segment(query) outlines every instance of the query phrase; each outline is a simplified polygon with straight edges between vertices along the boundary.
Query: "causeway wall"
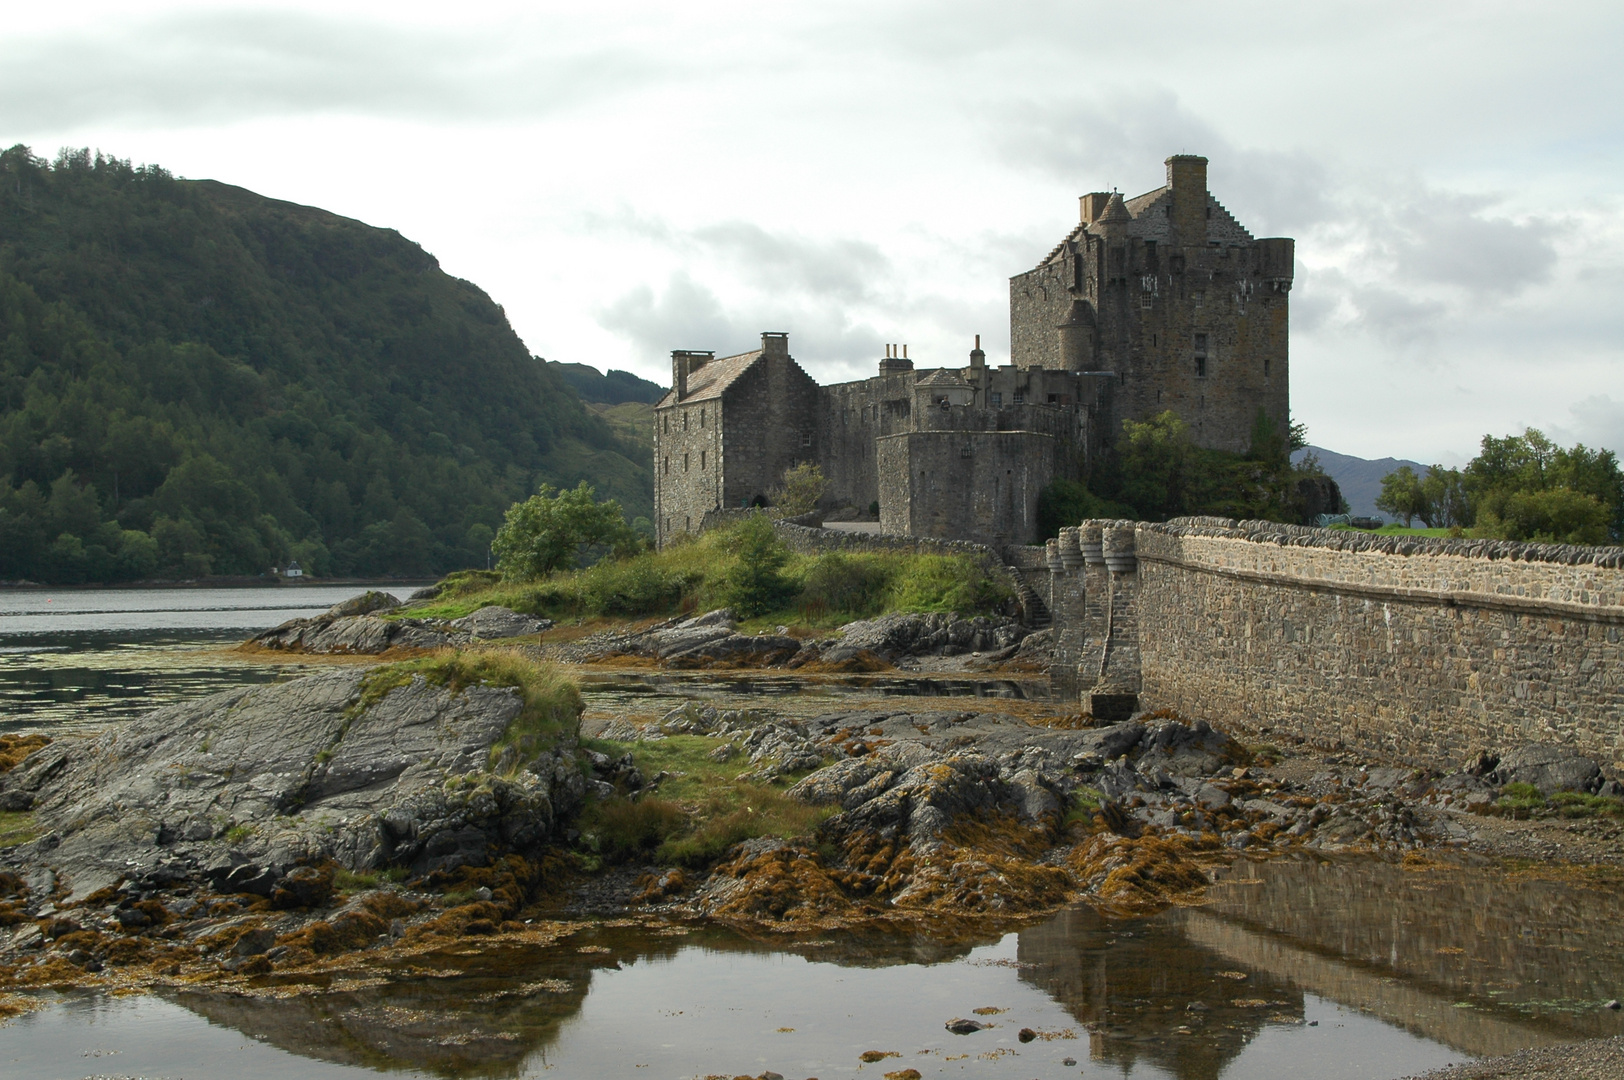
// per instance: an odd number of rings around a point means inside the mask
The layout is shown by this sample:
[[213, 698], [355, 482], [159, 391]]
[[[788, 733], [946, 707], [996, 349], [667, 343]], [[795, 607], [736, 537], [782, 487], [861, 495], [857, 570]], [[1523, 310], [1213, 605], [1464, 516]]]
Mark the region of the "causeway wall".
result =
[[1479, 749], [1503, 751], [1527, 742], [1564, 743], [1617, 768], [1624, 767], [1624, 549], [1392, 537], [1212, 518], [1188, 518], [1166, 523], [1088, 522], [1051, 542], [1049, 604], [1055, 620], [1059, 675], [1106, 704], [1136, 695], [1137, 708], [1163, 708], [1243, 729], [1296, 735], [1320, 746], [1352, 745], [1410, 761], [1454, 762]]

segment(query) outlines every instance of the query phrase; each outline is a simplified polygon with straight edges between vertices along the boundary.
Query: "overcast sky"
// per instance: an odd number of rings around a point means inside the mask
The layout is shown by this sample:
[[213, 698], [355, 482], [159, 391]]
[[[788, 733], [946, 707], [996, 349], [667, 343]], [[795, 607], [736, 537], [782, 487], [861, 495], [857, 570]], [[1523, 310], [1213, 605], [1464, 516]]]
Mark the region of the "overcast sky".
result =
[[1463, 463], [1483, 435], [1527, 427], [1624, 452], [1624, 63], [1624, 6], [1613, 3], [1267, 3], [895, 2], [564, 4], [84, 4], [71, 2], [9, 9], [0, 34], [0, 144], [26, 143], [42, 156], [79, 145], [398, 229], [498, 300], [533, 353], [668, 380], [671, 348], [748, 350], [763, 329], [788, 331], [794, 355], [823, 383], [871, 374], [886, 342], [907, 342], [917, 363], [962, 365], [978, 332], [992, 362], [1008, 362], [1008, 277], [1033, 266], [1075, 223], [1078, 193], [1119, 188], [1130, 196], [1161, 185], [1169, 153], [1207, 155], [1210, 189], [1255, 235], [1297, 238], [1291, 350], [1292, 409], [1317, 444], [1345, 453]]

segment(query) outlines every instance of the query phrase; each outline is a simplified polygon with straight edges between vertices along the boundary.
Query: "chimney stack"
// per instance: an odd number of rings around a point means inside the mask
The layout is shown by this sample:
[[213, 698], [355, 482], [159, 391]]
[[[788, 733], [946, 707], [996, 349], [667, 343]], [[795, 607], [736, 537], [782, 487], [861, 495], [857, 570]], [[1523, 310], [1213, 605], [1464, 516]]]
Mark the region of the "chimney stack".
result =
[[985, 354], [980, 345], [980, 336], [976, 333], [974, 347], [970, 354], [970, 366], [974, 369], [980, 369], [985, 368], [986, 364], [985, 359]]
[[761, 336], [762, 350], [764, 354], [784, 356], [788, 356], [787, 332], [762, 332]]
[[714, 357], [714, 351], [673, 350], [672, 355], [672, 385], [678, 401], [687, 396], [689, 376]]
[[1205, 247], [1207, 242], [1208, 193], [1207, 184], [1207, 158], [1195, 155], [1176, 155], [1166, 159], [1167, 185], [1171, 193], [1173, 230], [1180, 245], [1188, 247]]

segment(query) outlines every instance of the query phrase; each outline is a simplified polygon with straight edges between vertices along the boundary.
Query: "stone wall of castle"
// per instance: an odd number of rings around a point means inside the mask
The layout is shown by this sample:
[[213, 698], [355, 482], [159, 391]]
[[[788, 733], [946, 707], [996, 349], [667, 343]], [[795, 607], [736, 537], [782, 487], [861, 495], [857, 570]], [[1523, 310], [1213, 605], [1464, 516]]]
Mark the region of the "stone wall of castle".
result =
[[1284, 238], [1254, 239], [1206, 189], [1206, 159], [1179, 155], [1168, 160], [1168, 186], [1131, 200], [1100, 194], [1083, 197], [1081, 223], [1036, 268], [1010, 278], [1011, 355], [1015, 366], [1115, 372], [1117, 421], [1145, 419], [1171, 409], [1189, 425], [1197, 445], [1231, 451], [1248, 450], [1260, 408], [1282, 434], [1289, 423], [1288, 296], [1293, 275], [1294, 242]]
[[952, 538], [995, 546], [1024, 543], [1032, 537], [1039, 494], [1060, 471], [1063, 444], [1052, 436], [1029, 431], [996, 432], [940, 430], [901, 433], [876, 439], [881, 531], [895, 534]]
[[[1624, 765], [1624, 550], [1484, 541], [1440, 541], [1359, 535], [1262, 523], [1190, 522], [1133, 526], [1130, 555], [1106, 573], [1102, 551], [1085, 567], [1104, 581], [1087, 584], [1084, 602], [1055, 613], [1072, 621], [1079, 606], [1084, 628], [1057, 626], [1058, 636], [1074, 638], [1082, 687], [1112, 693], [1135, 690], [1140, 708], [1169, 708], [1239, 728], [1295, 734], [1321, 746], [1342, 743], [1411, 760], [1455, 760], [1478, 748], [1505, 749], [1527, 742], [1561, 742], [1617, 766]], [[1133, 607], [1126, 622], [1112, 608], [1115, 595], [1130, 590]], [[1086, 550], [1093, 523], [1061, 539]]]

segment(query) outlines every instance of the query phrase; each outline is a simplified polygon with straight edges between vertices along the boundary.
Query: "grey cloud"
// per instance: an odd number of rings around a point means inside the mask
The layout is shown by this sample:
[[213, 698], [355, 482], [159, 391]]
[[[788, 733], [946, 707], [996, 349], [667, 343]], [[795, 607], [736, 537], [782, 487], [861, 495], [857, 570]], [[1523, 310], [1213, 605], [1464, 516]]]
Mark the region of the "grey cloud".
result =
[[890, 263], [877, 246], [869, 242], [839, 238], [825, 241], [771, 233], [752, 223], [733, 221], [696, 229], [690, 236], [699, 245], [738, 265], [743, 272], [765, 284], [805, 290], [815, 294], [853, 302], [871, 296], [875, 283], [890, 272]]
[[662, 295], [645, 285], [627, 291], [597, 314], [600, 326], [629, 340], [645, 360], [652, 363], [667, 356], [672, 349], [691, 348], [728, 354], [757, 348], [762, 330], [790, 332], [792, 351], [804, 366], [841, 368], [865, 363], [880, 354], [884, 339], [870, 326], [852, 323], [837, 303], [811, 301], [751, 301], [725, 306], [714, 291], [681, 272], [672, 275]]
[[1082, 191], [1119, 186], [1129, 197], [1164, 183], [1159, 164], [1175, 153], [1199, 153], [1209, 158], [1209, 187], [1256, 235], [1293, 235], [1338, 215], [1334, 170], [1301, 151], [1259, 151], [1236, 147], [1210, 123], [1186, 108], [1172, 91], [1160, 90], [1136, 93], [1117, 93], [1056, 103], [1027, 100], [1000, 103], [985, 114], [995, 144], [1008, 162], [1022, 168], [1036, 167]]
[[772, 232], [748, 221], [730, 220], [690, 229], [680, 229], [661, 218], [625, 211], [612, 215], [588, 215], [584, 223], [589, 230], [614, 229], [684, 255], [709, 255], [736, 277], [763, 291], [790, 291], [803, 295], [849, 303], [872, 299], [878, 286], [890, 277], [893, 264], [877, 245], [866, 241], [840, 237], [817, 239], [786, 232]]
[[404, 29], [387, 24], [293, 13], [192, 13], [163, 19], [107, 27], [99, 32], [9, 39], [0, 60], [0, 124], [15, 131], [60, 129], [113, 120], [185, 125], [263, 116], [331, 113], [475, 119], [544, 113], [639, 86], [672, 69], [669, 62], [622, 49], [587, 50], [552, 56], [519, 52], [510, 37], [488, 29], [480, 34]]
[[1348, 293], [1364, 327], [1391, 345], [1404, 346], [1426, 344], [1435, 339], [1439, 325], [1448, 315], [1448, 307], [1440, 301], [1422, 298], [1381, 286], [1353, 287]]
[[1557, 261], [1555, 243], [1567, 226], [1547, 218], [1534, 218], [1522, 223], [1488, 215], [1497, 200], [1482, 196], [1423, 190], [1393, 199], [1383, 228], [1378, 224], [1377, 241], [1391, 257], [1399, 277], [1406, 280], [1455, 286], [1482, 295], [1511, 295], [1549, 279]]
[[1563, 426], [1563, 430], [1570, 432], [1572, 441], [1581, 441], [1594, 448], [1606, 448], [1624, 456], [1624, 401], [1617, 401], [1608, 395], [1602, 394], [1589, 397], [1571, 406], [1572, 424]]

